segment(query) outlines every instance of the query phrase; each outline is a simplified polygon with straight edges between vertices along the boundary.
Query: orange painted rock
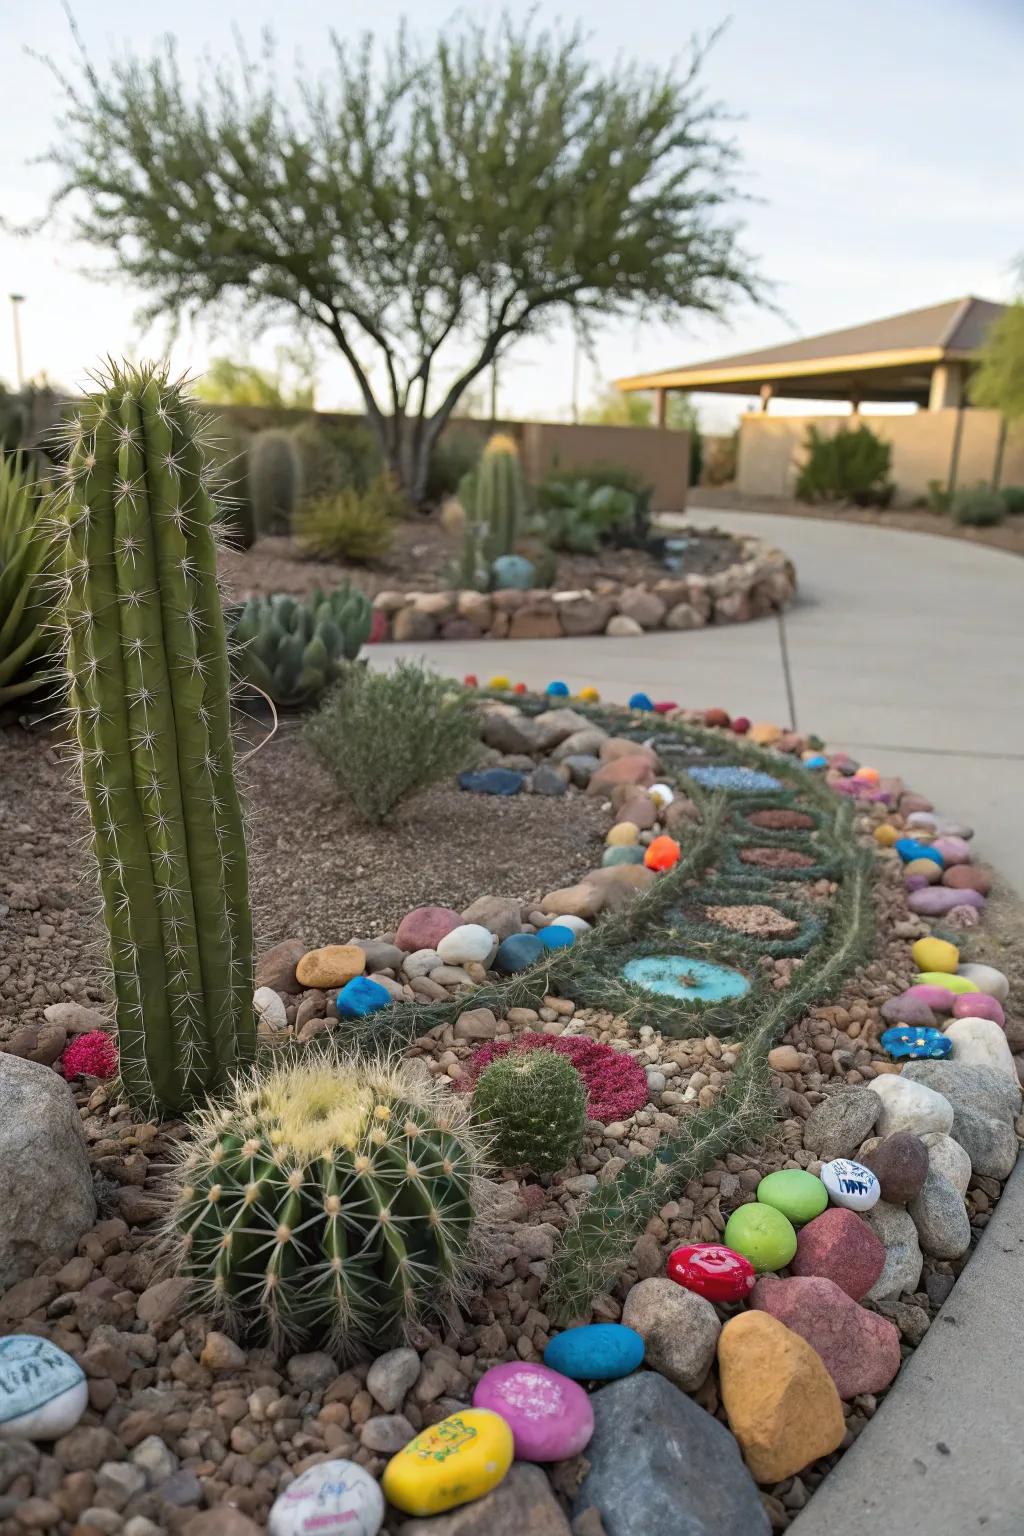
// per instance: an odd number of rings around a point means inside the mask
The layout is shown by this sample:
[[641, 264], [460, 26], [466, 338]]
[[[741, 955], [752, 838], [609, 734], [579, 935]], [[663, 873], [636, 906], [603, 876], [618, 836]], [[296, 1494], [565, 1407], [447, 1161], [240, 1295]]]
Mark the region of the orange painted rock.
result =
[[802, 1337], [765, 1312], [750, 1310], [731, 1318], [724, 1326], [718, 1344], [721, 1395], [732, 1432], [736, 1436], [753, 1477], [761, 1484], [773, 1484], [797, 1473], [814, 1460], [835, 1450], [843, 1439], [846, 1424], [837, 1388], [821, 1357]]
[[647, 848], [644, 858], [644, 863], [647, 868], [659, 872], [663, 872], [674, 867], [678, 863], [680, 855], [680, 845], [673, 838], [663, 835], [654, 839]]
[[779, 741], [783, 733], [780, 727], [774, 724], [766, 722], [756, 722], [749, 727], [748, 739], [756, 745], [765, 746], [772, 746]]
[[329, 945], [309, 952], [302, 957], [296, 968], [297, 981], [304, 987], [322, 989], [340, 987], [365, 971], [366, 952], [357, 945]]

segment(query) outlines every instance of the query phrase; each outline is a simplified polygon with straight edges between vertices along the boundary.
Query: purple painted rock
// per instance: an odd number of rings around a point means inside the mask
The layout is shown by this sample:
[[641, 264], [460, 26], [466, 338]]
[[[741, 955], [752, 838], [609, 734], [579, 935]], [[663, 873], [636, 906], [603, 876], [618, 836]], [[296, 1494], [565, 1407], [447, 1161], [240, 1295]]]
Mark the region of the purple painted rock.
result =
[[858, 1301], [869, 1291], [881, 1274], [885, 1264], [886, 1251], [882, 1242], [855, 1211], [834, 1206], [806, 1224], [798, 1233], [797, 1252], [791, 1263], [791, 1271], [797, 1276], [819, 1276], [833, 1281], [849, 1296]]
[[945, 870], [942, 882], [944, 886], [959, 890], [972, 889], [986, 896], [991, 888], [992, 878], [990, 872], [974, 864], [957, 864]]
[[966, 1018], [971, 1017], [988, 1019], [1005, 1028], [1005, 1015], [1001, 1003], [994, 997], [983, 994], [966, 994], [955, 997], [952, 1012], [954, 1018]]
[[395, 939], [397, 947], [408, 953], [420, 950], [434, 950], [441, 939], [464, 922], [460, 914], [450, 909], [438, 906], [422, 906], [408, 913], [399, 924]]
[[929, 1168], [928, 1150], [921, 1138], [909, 1132], [896, 1132], [884, 1140], [870, 1152], [863, 1156], [862, 1161], [878, 1178], [883, 1200], [892, 1205], [904, 1206], [917, 1197], [923, 1187]]
[[970, 863], [971, 859], [971, 852], [968, 842], [957, 836], [945, 835], [936, 839], [932, 845], [942, 856], [945, 865], [960, 865]]
[[908, 906], [911, 911], [919, 915], [931, 917], [943, 916], [959, 905], [965, 905], [981, 910], [985, 905], [985, 897], [980, 893], [971, 889], [958, 890], [940, 885], [919, 890], [910, 894], [908, 898]]
[[933, 882], [923, 874], [907, 874], [904, 878], [905, 887], [908, 893], [912, 893], [926, 888]]
[[573, 1380], [541, 1364], [515, 1361], [494, 1366], [485, 1372], [474, 1390], [472, 1402], [475, 1408], [489, 1409], [501, 1416], [513, 1431], [516, 1458], [523, 1461], [551, 1462], [564, 1460], [580, 1454], [590, 1441], [594, 1428], [594, 1416], [588, 1393]]
[[[950, 1013], [952, 1006], [952, 1001], [956, 994], [943, 986], [928, 984], [917, 984], [907, 989], [901, 996], [902, 1001], [910, 1000], [922, 1003], [935, 1013]], [[907, 1019], [900, 1021], [911, 1023], [916, 1021]]]
[[881, 1015], [887, 1022], [895, 1024], [903, 1023], [917, 1027], [935, 1027], [936, 1017], [932, 1008], [924, 1001], [905, 993], [898, 997], [887, 1000], [880, 1009]]
[[892, 1322], [860, 1306], [843, 1289], [828, 1278], [813, 1276], [784, 1279], [773, 1275], [760, 1277], [750, 1297], [750, 1307], [769, 1313], [810, 1344], [823, 1361], [841, 1398], [849, 1400], [863, 1393], [875, 1393], [887, 1387], [899, 1370], [901, 1359], [899, 1331]]

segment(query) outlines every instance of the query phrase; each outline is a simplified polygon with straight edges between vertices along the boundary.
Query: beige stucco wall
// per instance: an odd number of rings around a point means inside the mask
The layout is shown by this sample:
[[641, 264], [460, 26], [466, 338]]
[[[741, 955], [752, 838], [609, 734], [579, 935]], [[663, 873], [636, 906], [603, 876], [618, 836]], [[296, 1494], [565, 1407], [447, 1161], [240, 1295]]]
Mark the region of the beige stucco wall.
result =
[[575, 469], [606, 463], [626, 466], [636, 471], [653, 489], [652, 506], [655, 511], [682, 511], [685, 507], [689, 464], [689, 433], [656, 428], [540, 423], [517, 423], [521, 433], [524, 462], [529, 478], [536, 482], [552, 467]]
[[[821, 433], [833, 433], [850, 424], [850, 417], [778, 416], [760, 412], [742, 418], [736, 486], [745, 495], [792, 496], [808, 426], [814, 424]], [[946, 409], [903, 416], [883, 416], [862, 412], [860, 417], [892, 447], [891, 477], [897, 488], [896, 501], [905, 504], [927, 496], [929, 481], [948, 482], [958, 411]], [[1000, 420], [998, 413], [968, 408], [963, 415], [956, 483], [960, 487], [991, 483], [996, 465]], [[1011, 431], [1005, 444], [1000, 484], [1024, 484], [1024, 430]]]

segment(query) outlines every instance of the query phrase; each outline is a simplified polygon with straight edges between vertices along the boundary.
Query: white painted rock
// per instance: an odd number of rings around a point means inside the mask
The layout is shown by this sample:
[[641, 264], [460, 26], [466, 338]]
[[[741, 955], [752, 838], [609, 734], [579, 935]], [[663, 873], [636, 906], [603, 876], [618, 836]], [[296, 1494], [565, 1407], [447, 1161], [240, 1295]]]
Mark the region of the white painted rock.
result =
[[66, 1434], [78, 1423], [88, 1404], [88, 1387], [84, 1372], [75, 1360], [48, 1340], [27, 1334], [0, 1337], [0, 1438], [54, 1440]]
[[867, 1087], [882, 1100], [882, 1111], [875, 1128], [878, 1135], [884, 1139], [900, 1130], [919, 1135], [929, 1132], [949, 1133], [954, 1117], [953, 1107], [943, 1095], [911, 1079], [893, 1074], [885, 1074], [874, 1079]]
[[311, 1467], [287, 1487], [272, 1506], [268, 1523], [269, 1536], [375, 1536], [383, 1523], [385, 1511], [384, 1497], [375, 1479], [362, 1467], [351, 1461], [338, 1459], [327, 1461]]
[[820, 1177], [826, 1188], [833, 1204], [857, 1211], [864, 1211], [872, 1208], [881, 1197], [880, 1183], [875, 1174], [865, 1166], [853, 1160], [838, 1158], [824, 1164], [820, 1171]]
[[676, 794], [667, 783], [659, 782], [651, 785], [647, 792], [660, 808], [665, 808], [673, 802]]
[[414, 951], [407, 955], [402, 964], [402, 969], [407, 977], [412, 978], [426, 976], [443, 963], [440, 956], [436, 950], [427, 948]]
[[275, 1030], [284, 1030], [287, 1026], [286, 1007], [280, 995], [272, 988], [266, 986], [256, 989], [253, 996], [253, 1007], [258, 1021]]
[[590, 931], [593, 925], [584, 918], [570, 915], [557, 917], [558, 926], [565, 927], [579, 935]]
[[992, 1020], [978, 1017], [956, 1018], [944, 1032], [953, 1042], [952, 1060], [959, 1065], [989, 1067], [1005, 1073], [1017, 1084], [1018, 1080], [1014, 1059], [1003, 1029]]
[[982, 964], [965, 963], [958, 966], [956, 974], [973, 982], [979, 991], [994, 998], [1001, 1003], [1006, 1003], [1009, 992], [1009, 983], [1007, 977], [996, 968]]
[[474, 962], [484, 964], [497, 947], [497, 938], [487, 928], [479, 924], [471, 923], [459, 925], [444, 936], [437, 944], [437, 953], [445, 964], [459, 966]]
[[937, 1133], [929, 1133], [922, 1138], [928, 1150], [929, 1170], [945, 1177], [961, 1195], [965, 1195], [972, 1175], [971, 1160], [966, 1150], [950, 1136]]

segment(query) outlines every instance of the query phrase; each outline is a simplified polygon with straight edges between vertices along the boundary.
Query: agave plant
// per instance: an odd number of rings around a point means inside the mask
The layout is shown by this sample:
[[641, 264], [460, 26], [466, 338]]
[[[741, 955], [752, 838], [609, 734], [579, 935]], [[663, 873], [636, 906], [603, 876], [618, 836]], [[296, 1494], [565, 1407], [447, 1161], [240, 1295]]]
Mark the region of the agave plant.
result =
[[49, 663], [56, 645], [46, 621], [48, 568], [54, 545], [45, 525], [46, 500], [40, 494], [23, 453], [5, 456], [0, 445], [0, 708], [41, 689], [50, 679]]

